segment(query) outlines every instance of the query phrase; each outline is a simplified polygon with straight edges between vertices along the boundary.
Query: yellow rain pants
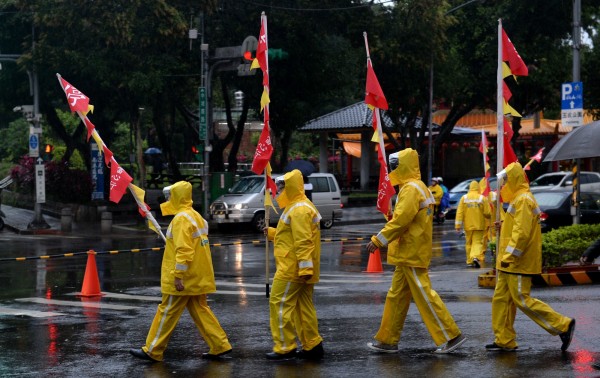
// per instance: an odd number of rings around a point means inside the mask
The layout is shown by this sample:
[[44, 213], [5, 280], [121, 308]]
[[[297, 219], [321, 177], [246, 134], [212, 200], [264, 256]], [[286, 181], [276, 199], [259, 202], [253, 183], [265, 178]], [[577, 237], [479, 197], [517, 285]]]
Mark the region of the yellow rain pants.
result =
[[466, 253], [466, 260], [467, 264], [473, 263], [473, 259], [477, 258], [481, 264], [485, 259], [485, 235], [488, 230], [473, 230], [471, 231], [465, 231], [465, 235], [466, 241], [465, 245]]
[[394, 345], [398, 344], [408, 310], [412, 299], [415, 303], [428, 330], [437, 346], [441, 345], [458, 336], [461, 332], [440, 297], [431, 287], [427, 269], [404, 266], [397, 266], [394, 273], [391, 286], [387, 295], [380, 327], [375, 337], [378, 342]]
[[514, 329], [514, 323], [517, 307], [526, 315], [553, 336], [567, 331], [571, 319], [560, 314], [555, 311], [547, 304], [537, 299], [530, 297], [531, 281], [531, 277], [517, 274], [509, 274], [498, 270], [497, 275], [497, 281], [492, 302], [492, 325], [495, 336], [495, 343], [501, 347], [510, 348], [517, 348], [516, 333]]
[[270, 295], [270, 326], [274, 343], [273, 351], [281, 354], [289, 352], [297, 348], [296, 337], [296, 328], [298, 331], [298, 337], [302, 345], [302, 350], [309, 351], [322, 342], [322, 338], [318, 332], [318, 323], [316, 311], [312, 300], [313, 296], [314, 284], [293, 282], [274, 279]]
[[179, 319], [185, 308], [187, 308], [202, 337], [206, 342], [210, 348], [209, 353], [216, 355], [231, 349], [232, 348], [225, 333], [207, 303], [207, 298], [205, 294], [199, 295], [188, 295], [182, 296], [163, 294], [162, 301], [158, 306], [157, 311], [146, 339], [146, 345], [142, 347], [142, 350], [155, 360], [162, 361], [165, 349]]

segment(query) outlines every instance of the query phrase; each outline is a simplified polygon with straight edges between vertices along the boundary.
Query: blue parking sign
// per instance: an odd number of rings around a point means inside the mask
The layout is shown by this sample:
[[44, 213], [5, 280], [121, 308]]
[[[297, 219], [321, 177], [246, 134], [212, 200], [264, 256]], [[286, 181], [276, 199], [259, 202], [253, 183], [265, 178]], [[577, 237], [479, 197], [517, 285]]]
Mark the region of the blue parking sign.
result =
[[562, 83], [561, 100], [561, 109], [565, 110], [578, 109], [583, 109], [583, 87], [582, 82], [572, 82], [568, 83]]

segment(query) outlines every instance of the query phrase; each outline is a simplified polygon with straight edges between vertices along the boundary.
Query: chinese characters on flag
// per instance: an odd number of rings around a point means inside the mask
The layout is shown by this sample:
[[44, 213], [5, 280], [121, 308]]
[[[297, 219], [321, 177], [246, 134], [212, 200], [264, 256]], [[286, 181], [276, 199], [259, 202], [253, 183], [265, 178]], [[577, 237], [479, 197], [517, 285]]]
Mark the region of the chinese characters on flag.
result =
[[111, 172], [110, 179], [110, 201], [117, 203], [120, 201], [128, 186], [133, 180], [131, 176], [113, 159], [110, 165]]

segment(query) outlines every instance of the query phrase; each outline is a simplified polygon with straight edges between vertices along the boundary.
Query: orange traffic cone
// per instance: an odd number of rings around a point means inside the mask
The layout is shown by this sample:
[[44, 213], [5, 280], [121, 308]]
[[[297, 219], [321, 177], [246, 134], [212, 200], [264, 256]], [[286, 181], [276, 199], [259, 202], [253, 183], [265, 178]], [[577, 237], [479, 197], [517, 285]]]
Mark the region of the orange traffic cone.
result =
[[100, 285], [95, 258], [95, 252], [92, 250], [88, 251], [88, 256], [84, 278], [81, 293], [78, 294], [78, 296], [85, 297], [90, 297], [101, 296]]
[[363, 272], [369, 273], [382, 273], [383, 271], [381, 257], [379, 249], [377, 249], [372, 253], [370, 253], [367, 269], [367, 270]]

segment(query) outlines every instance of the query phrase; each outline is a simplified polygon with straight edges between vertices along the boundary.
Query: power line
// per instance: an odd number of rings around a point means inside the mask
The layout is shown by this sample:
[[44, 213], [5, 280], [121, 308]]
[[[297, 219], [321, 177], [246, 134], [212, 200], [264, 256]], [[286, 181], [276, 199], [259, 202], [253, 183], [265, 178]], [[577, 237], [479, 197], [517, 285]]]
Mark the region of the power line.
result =
[[[351, 10], [370, 7], [376, 4], [372, 1], [368, 3], [354, 6], [342, 7], [320, 8], [299, 8], [279, 6], [264, 4], [249, 0], [240, 0], [247, 4], [259, 7], [280, 10], [300, 12], [326, 12], [347, 10]], [[394, 3], [394, 0], [385, 0], [377, 3], [377, 5], [381, 5], [389, 3]]]

